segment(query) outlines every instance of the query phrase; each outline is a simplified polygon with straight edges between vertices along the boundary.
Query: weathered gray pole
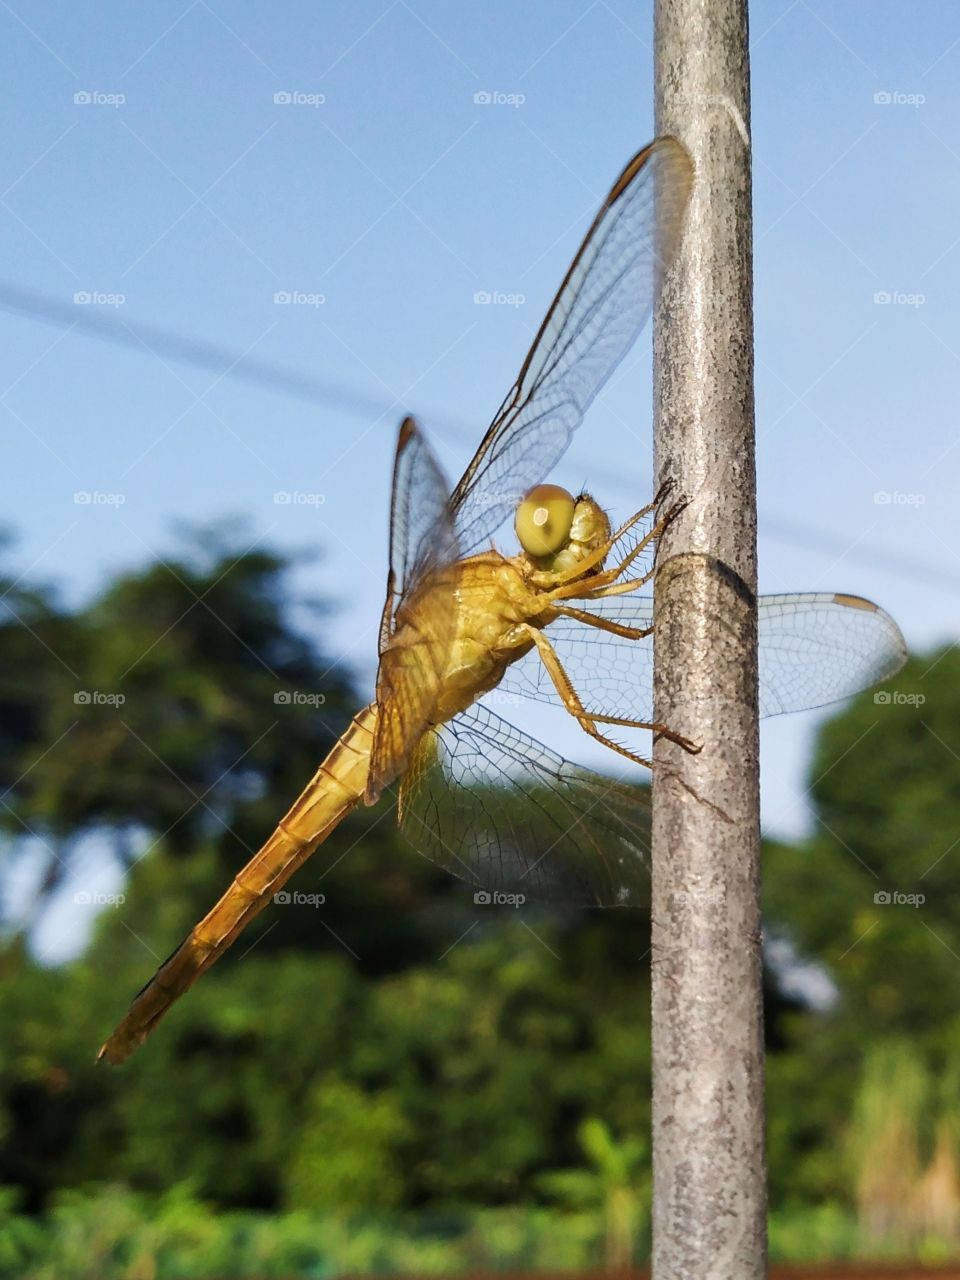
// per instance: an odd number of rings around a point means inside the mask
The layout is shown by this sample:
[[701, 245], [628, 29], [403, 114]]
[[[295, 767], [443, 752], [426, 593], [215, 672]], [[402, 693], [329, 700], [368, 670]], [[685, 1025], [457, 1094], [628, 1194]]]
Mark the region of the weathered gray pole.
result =
[[756, 531], [753, 370], [751, 198], [747, 0], [655, 0], [657, 132], [677, 135], [692, 152], [696, 174], [682, 250], [666, 282], [654, 324], [657, 482], [671, 479], [691, 503], [662, 542], [656, 584], [655, 720], [703, 744], [695, 757], [664, 740], [657, 742], [653, 824], [653, 982], [654, 1280], [750, 1280], [767, 1274], [761, 956], [756, 625]]

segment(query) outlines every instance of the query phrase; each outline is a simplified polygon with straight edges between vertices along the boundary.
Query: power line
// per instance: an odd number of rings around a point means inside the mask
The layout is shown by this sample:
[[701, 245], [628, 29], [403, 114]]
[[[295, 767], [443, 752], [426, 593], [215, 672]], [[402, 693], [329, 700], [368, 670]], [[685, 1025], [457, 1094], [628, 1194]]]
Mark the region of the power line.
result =
[[371, 397], [343, 385], [315, 378], [310, 375], [275, 363], [236, 353], [207, 342], [190, 338], [150, 325], [136, 325], [110, 318], [75, 303], [71, 305], [43, 294], [0, 280], [0, 310], [62, 329], [72, 329], [113, 345], [142, 352], [146, 350], [228, 378], [241, 380], [355, 415], [379, 416], [398, 406], [387, 404], [385, 399]]
[[845, 560], [856, 561], [880, 570], [954, 591], [960, 590], [960, 576], [951, 574], [946, 570], [916, 558], [880, 548], [873, 550], [854, 545], [845, 545], [841, 539], [809, 526], [803, 526], [760, 515], [765, 535], [784, 544], [840, 555]]
[[[213, 344], [151, 325], [133, 324], [115, 319], [7, 281], [0, 281], [0, 310], [63, 330], [69, 328], [111, 345], [140, 352], [149, 351], [229, 379], [239, 380], [353, 416], [367, 418], [400, 417], [403, 406], [387, 398], [372, 396], [344, 384], [327, 381], [277, 363], [243, 355]], [[759, 513], [765, 535], [783, 544], [806, 550], [818, 550], [869, 566], [889, 574], [955, 591], [960, 587], [960, 577], [920, 559], [882, 548], [870, 549], [850, 545], [837, 536], [812, 527], [790, 523]], [[623, 473], [590, 460], [591, 477], [622, 492], [626, 486]], [[472, 447], [479, 433], [455, 424], [444, 414], [429, 419], [444, 424], [444, 434]]]
[[[765, 538], [806, 551], [820, 551], [847, 561], [860, 563], [883, 572], [955, 591], [960, 590], [960, 575], [952, 574], [947, 569], [887, 548], [853, 545], [841, 536], [810, 525], [792, 523], [766, 513], [761, 508], [759, 515], [762, 530]], [[623, 474], [611, 468], [591, 463], [591, 475], [597, 477], [605, 485], [624, 491], [626, 484]]]

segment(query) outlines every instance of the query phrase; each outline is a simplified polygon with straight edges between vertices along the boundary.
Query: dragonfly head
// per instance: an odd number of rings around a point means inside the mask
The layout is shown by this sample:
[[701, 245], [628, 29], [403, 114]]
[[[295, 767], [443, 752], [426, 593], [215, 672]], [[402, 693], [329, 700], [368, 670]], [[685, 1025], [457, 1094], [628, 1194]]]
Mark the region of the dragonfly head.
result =
[[[576, 498], [560, 486], [543, 484], [532, 488], [518, 505], [515, 520], [515, 527], [520, 544], [537, 571], [549, 574], [568, 573], [600, 547], [609, 541], [611, 530], [609, 521], [604, 511], [588, 494], [582, 493]], [[589, 569], [593, 573], [602, 566], [595, 563]]]

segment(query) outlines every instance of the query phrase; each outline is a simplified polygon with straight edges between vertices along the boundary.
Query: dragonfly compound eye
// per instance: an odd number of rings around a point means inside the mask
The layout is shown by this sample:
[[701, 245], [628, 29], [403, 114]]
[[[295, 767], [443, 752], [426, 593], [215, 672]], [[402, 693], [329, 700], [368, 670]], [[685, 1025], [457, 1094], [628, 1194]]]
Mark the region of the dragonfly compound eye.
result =
[[537, 557], [554, 554], [563, 547], [569, 538], [574, 514], [575, 502], [571, 494], [560, 486], [549, 484], [540, 484], [529, 490], [518, 506], [515, 519], [515, 529], [522, 547], [528, 554]]

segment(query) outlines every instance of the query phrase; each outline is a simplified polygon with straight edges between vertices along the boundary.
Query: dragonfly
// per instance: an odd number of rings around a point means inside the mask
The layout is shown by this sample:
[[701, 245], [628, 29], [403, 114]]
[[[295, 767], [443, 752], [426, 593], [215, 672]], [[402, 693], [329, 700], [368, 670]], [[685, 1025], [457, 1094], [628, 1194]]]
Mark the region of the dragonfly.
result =
[[[646, 789], [578, 767], [499, 716], [499, 704], [529, 699], [562, 704], [586, 733], [632, 762], [651, 767], [650, 760], [620, 740], [624, 731], [646, 730], [696, 752], [698, 745], [652, 719], [652, 599], [637, 593], [653, 579], [660, 536], [685, 505], [668, 487], [617, 528], [589, 492], [574, 495], [547, 481], [591, 404], [645, 326], [665, 271], [677, 252], [694, 175], [691, 157], [679, 141], [663, 136], [634, 156], [613, 184], [560, 286], [517, 377], [463, 475], [452, 491], [420, 427], [408, 416], [401, 425], [394, 461], [386, 599], [381, 619], [375, 700], [357, 714], [261, 849], [139, 994], [98, 1055], [113, 1064], [125, 1061], [172, 1005], [220, 956], [352, 810], [397, 788], [398, 823], [415, 848], [486, 895], [505, 894], [598, 906], [630, 905], [645, 893]], [[857, 595], [814, 593], [759, 598], [760, 713], [773, 715], [842, 699], [894, 673], [905, 660], [904, 638], [888, 613]], [[504, 555], [492, 541], [511, 516], [520, 550]]]

